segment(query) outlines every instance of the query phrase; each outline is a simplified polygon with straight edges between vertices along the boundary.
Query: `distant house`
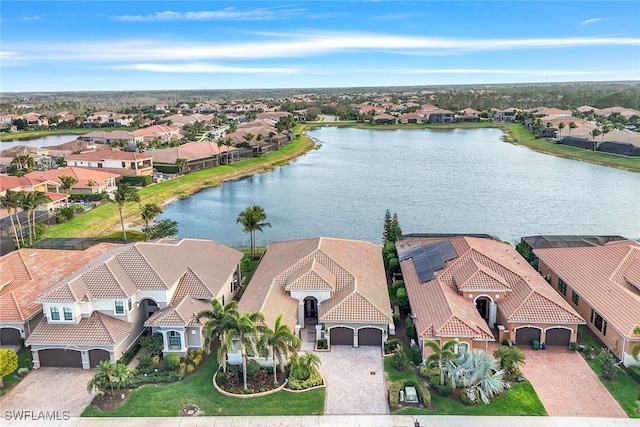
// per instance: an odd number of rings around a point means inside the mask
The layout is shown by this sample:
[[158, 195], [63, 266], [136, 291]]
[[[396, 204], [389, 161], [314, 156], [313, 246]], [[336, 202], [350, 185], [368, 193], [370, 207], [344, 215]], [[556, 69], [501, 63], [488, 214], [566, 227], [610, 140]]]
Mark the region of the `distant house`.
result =
[[239, 264], [243, 253], [208, 240], [184, 239], [180, 240], [164, 239], [154, 243], [139, 243], [115, 247], [70, 275], [57, 276], [58, 282], [38, 297], [44, 317], [33, 329], [26, 342], [31, 348], [35, 368], [50, 366], [76, 367], [87, 369], [95, 367], [102, 360], [117, 361], [147, 328], [163, 337], [163, 354], [174, 353], [183, 356], [191, 349], [203, 348], [202, 324], [194, 321], [196, 313], [211, 308], [210, 300], [217, 298], [224, 304], [232, 300], [241, 279]]
[[405, 235], [396, 243], [403, 279], [405, 283], [419, 343], [425, 358], [431, 350], [424, 342], [434, 340], [442, 344], [452, 340], [457, 341], [457, 347], [487, 349], [490, 341], [509, 341], [525, 346], [531, 346], [534, 340], [549, 346], [567, 346], [577, 340], [577, 326], [586, 323], [572, 306], [550, 289], [547, 283], [511, 245], [493, 239], [461, 236], [447, 237], [431, 237], [427, 235]]
[[0, 195], [5, 195], [8, 190], [18, 192], [22, 191], [27, 192], [43, 192], [52, 200], [44, 205], [38, 206], [36, 210], [41, 211], [49, 211], [57, 209], [65, 204], [68, 196], [62, 192], [60, 183], [49, 179], [24, 176], [20, 177], [4, 175], [0, 175]]
[[481, 112], [472, 108], [466, 108], [459, 113], [461, 114], [456, 115], [456, 121], [461, 122], [477, 122], [481, 120], [480, 116]]
[[191, 142], [179, 146], [152, 150], [147, 152], [153, 156], [155, 165], [174, 165], [178, 158], [183, 158], [187, 160], [187, 170], [190, 172], [219, 166], [221, 164], [226, 164], [233, 163], [239, 160], [239, 148], [223, 146], [219, 147], [215, 142]]
[[429, 110], [428, 117], [428, 121], [431, 123], [437, 123], [441, 124], [446, 123], [451, 123], [455, 121], [455, 114], [453, 111], [437, 108], [439, 109], [433, 109]]
[[589, 328], [625, 366], [640, 365], [631, 355], [631, 349], [636, 345], [640, 345], [640, 334], [634, 334], [634, 328], [640, 324], [640, 243], [628, 240], [618, 240], [609, 242], [601, 246], [534, 249], [534, 254], [539, 260], [539, 270], [548, 280], [551, 289], [555, 289], [558, 295], [572, 305], [586, 320]]
[[180, 130], [177, 126], [157, 125], [151, 126], [135, 130], [132, 133], [134, 137], [142, 137], [144, 142], [147, 144], [152, 141], [156, 139], [162, 142], [162, 143], [166, 143], [172, 139], [177, 139], [181, 138]]
[[112, 131], [108, 132], [104, 131], [94, 131], [80, 136], [77, 138], [83, 141], [105, 144], [117, 143], [123, 141], [127, 143], [127, 145], [135, 147], [136, 143], [141, 143], [145, 140], [143, 136], [134, 134], [133, 132], [123, 131]]
[[71, 193], [100, 193], [104, 192], [109, 193], [116, 191], [117, 187], [117, 182], [121, 176], [119, 174], [102, 171], [94, 169], [77, 167], [67, 167], [63, 168], [30, 172], [24, 176], [30, 178], [37, 180], [48, 180], [61, 184], [60, 176], [67, 176], [72, 177], [77, 181], [71, 189]]
[[117, 174], [124, 176], [135, 175], [135, 176], [150, 175], [153, 173], [153, 156], [148, 153], [142, 153], [114, 150], [99, 150], [95, 151], [69, 155], [66, 159], [68, 166], [96, 169]]
[[293, 115], [289, 112], [285, 111], [275, 111], [273, 112], [268, 112], [258, 113], [256, 116], [257, 119], [267, 119], [272, 120], [276, 122], [280, 120], [281, 118], [285, 118], [290, 116]]
[[30, 114], [25, 115], [22, 117], [26, 122], [28, 127], [38, 127], [36, 128], [44, 127], [48, 127], [49, 123], [47, 118], [39, 115], [37, 114], [32, 113]]
[[511, 122], [515, 121], [516, 113], [515, 109], [507, 109], [505, 110], [499, 110], [495, 112], [494, 117], [494, 121], [499, 122]]
[[415, 123], [417, 124], [424, 123], [425, 120], [424, 117], [416, 113], [408, 113], [400, 115], [399, 119], [400, 123], [406, 124], [411, 123]]
[[378, 125], [382, 125], [395, 124], [397, 123], [397, 119], [395, 116], [388, 114], [378, 114], [373, 117], [372, 122], [373, 124]]

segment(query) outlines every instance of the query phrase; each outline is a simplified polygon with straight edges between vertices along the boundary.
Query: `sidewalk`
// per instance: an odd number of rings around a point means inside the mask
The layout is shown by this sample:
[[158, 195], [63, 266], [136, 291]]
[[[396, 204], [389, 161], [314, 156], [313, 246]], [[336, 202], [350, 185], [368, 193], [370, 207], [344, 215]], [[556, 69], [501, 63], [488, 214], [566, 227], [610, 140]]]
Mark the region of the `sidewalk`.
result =
[[118, 426], [139, 427], [195, 427], [199, 426], [226, 427], [389, 427], [465, 427], [475, 425], [489, 425], [493, 427], [562, 427], [638, 427], [638, 419], [584, 418], [562, 417], [482, 417], [460, 416], [396, 416], [390, 415], [368, 416], [280, 416], [250, 417], [198, 417], [152, 418], [73, 418], [65, 421], [55, 420], [46, 421], [26, 420], [11, 420], [7, 418], [7, 413], [3, 412], [2, 427], [55, 427], [114, 427]]

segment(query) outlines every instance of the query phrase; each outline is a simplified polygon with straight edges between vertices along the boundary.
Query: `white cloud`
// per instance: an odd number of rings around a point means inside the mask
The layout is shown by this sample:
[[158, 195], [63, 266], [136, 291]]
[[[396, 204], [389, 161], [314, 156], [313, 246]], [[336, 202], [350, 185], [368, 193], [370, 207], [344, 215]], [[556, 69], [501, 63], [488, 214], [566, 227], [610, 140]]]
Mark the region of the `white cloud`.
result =
[[603, 21], [607, 19], [605, 18], [591, 18], [593, 19], [588, 19], [581, 22], [580, 25], [582, 26], [594, 24]]
[[225, 66], [203, 63], [162, 64], [148, 63], [137, 63], [135, 64], [129, 64], [111, 67], [111, 68], [118, 69], [155, 72], [162, 73], [248, 73], [252, 74], [256, 73], [273, 74], [293, 74], [301, 72], [301, 68], [275, 67], [241, 67]]
[[506, 75], [510, 74], [523, 75], [550, 76], [586, 75], [604, 75], [611, 74], [610, 72], [575, 70], [525, 69], [431, 69], [409, 68], [401, 68], [399, 69], [362, 70], [358, 70], [363, 72], [375, 71], [388, 73], [405, 74], [491, 74]]
[[305, 12], [305, 9], [293, 8], [262, 8], [243, 10], [237, 10], [233, 7], [229, 7], [224, 9], [212, 11], [192, 11], [184, 12], [166, 11], [145, 15], [128, 15], [114, 16], [113, 19], [124, 22], [142, 22], [165, 21], [201, 21], [214, 20], [257, 21], [282, 19]]

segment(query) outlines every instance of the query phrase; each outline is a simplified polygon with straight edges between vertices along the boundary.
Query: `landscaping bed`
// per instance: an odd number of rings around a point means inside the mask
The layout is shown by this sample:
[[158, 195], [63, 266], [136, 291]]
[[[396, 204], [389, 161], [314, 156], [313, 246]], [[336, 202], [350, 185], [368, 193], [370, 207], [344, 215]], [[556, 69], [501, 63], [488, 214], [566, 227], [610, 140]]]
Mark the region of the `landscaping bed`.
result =
[[[3, 378], [4, 387], [0, 389], [0, 397], [1, 397], [9, 393], [28, 373], [32, 368], [32, 352], [26, 348], [23, 348], [18, 351], [18, 366], [16, 370]], [[26, 368], [28, 371], [24, 372]]]
[[277, 383], [274, 384], [273, 370], [268, 368], [261, 368], [257, 362], [250, 360], [247, 364], [247, 389], [243, 389], [243, 379], [242, 366], [227, 365], [226, 372], [218, 372], [216, 376], [216, 384], [223, 390], [232, 394], [250, 394], [266, 392], [279, 387], [284, 383], [287, 377], [287, 372], [276, 372]]

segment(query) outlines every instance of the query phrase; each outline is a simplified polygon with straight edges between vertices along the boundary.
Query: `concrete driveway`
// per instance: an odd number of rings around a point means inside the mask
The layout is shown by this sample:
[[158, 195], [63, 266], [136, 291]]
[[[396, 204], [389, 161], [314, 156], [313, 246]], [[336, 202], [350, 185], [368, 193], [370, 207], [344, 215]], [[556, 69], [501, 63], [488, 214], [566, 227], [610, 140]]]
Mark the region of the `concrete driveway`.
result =
[[8, 411], [57, 411], [61, 413], [68, 410], [69, 416], [79, 416], [91, 402], [94, 395], [87, 392], [86, 387], [88, 382], [92, 377], [95, 370], [85, 370], [77, 368], [42, 368], [32, 371], [12, 390], [0, 400], [0, 406], [3, 412]]
[[545, 350], [536, 351], [526, 348], [522, 349], [526, 357], [526, 363], [522, 369], [524, 376], [530, 381], [550, 416], [595, 417], [625, 418], [628, 416], [608, 391], [580, 354], [561, 347], [549, 347]]
[[347, 346], [332, 346], [330, 352], [316, 352], [321, 360], [320, 370], [326, 381], [325, 415], [363, 415], [384, 414], [388, 413], [388, 408], [381, 347], [365, 347], [355, 348]]

